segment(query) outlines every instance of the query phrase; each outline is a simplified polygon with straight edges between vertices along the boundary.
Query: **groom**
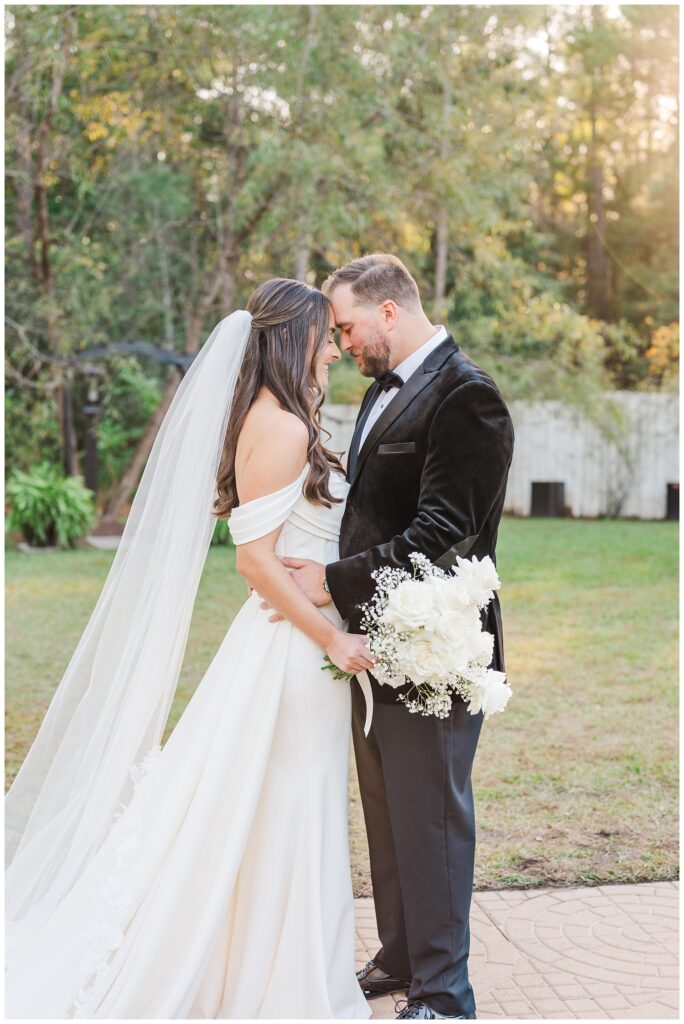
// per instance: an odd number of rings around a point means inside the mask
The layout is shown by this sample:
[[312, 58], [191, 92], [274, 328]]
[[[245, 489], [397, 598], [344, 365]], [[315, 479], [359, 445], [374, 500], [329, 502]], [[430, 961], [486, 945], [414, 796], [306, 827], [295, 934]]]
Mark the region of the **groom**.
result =
[[[343, 350], [351, 353], [363, 375], [376, 378], [364, 397], [349, 452], [347, 474], [351, 485], [341, 529], [339, 561], [325, 566], [309, 560], [285, 559], [301, 589], [320, 607], [332, 599], [352, 632], [360, 632], [360, 606], [375, 590], [371, 574], [379, 566], [410, 568], [409, 553], [421, 552], [446, 569], [460, 557], [494, 555], [514, 441], [511, 417], [493, 378], [471, 361], [444, 327], [433, 325], [423, 311], [416, 283], [402, 262], [391, 255], [375, 254], [354, 260], [331, 275], [322, 287], [332, 303]], [[448, 719], [410, 714], [395, 690], [372, 681], [375, 708], [370, 734], [364, 737], [364, 700], [359, 686], [353, 685], [353, 737], [370, 853], [373, 890], [381, 948], [357, 977], [367, 997], [408, 988], [408, 1002], [399, 1019], [475, 1018], [475, 1000], [468, 976], [469, 916], [474, 866], [475, 832], [471, 771], [483, 715], [470, 716], [462, 699], [455, 696]], [[491, 667], [505, 670], [500, 605], [497, 595], [482, 614], [484, 627], [496, 637]]]

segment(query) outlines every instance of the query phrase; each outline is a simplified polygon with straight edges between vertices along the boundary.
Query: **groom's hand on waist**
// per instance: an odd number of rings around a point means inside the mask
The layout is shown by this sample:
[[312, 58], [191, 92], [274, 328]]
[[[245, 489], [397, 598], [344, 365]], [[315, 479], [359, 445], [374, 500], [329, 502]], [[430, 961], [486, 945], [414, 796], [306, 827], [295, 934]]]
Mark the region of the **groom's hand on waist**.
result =
[[[331, 602], [331, 597], [322, 586], [325, 579], [325, 565], [310, 559], [296, 558], [280, 556], [280, 560], [285, 567], [289, 569], [293, 580], [308, 599], [319, 608]], [[276, 613], [268, 619], [272, 622], [282, 621], [284, 617]], [[267, 602], [262, 601], [260, 607], [266, 610], [271, 607]]]
[[280, 560], [284, 566], [290, 570], [293, 580], [308, 599], [318, 607], [328, 604], [331, 600], [330, 594], [322, 587], [325, 579], [325, 565], [310, 559], [281, 556]]

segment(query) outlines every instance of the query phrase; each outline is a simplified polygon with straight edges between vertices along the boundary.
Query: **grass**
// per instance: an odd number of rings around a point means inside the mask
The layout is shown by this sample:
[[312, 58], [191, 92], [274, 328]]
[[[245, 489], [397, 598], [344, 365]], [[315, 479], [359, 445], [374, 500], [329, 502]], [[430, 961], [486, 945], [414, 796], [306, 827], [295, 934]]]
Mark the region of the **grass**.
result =
[[[478, 826], [477, 889], [665, 879], [677, 877], [677, 525], [663, 522], [547, 520], [504, 518], [498, 548], [507, 673], [515, 694], [505, 712], [484, 725], [473, 773]], [[85, 550], [29, 556], [8, 549], [6, 559], [6, 764], [8, 785], [16, 773], [94, 604], [112, 560], [112, 553]], [[171, 731], [245, 597], [245, 586], [235, 572], [232, 549], [211, 548], [197, 600], [184, 666], [165, 736]], [[350, 838], [356, 894], [370, 894], [368, 860], [357, 782], [352, 766], [350, 789]]]

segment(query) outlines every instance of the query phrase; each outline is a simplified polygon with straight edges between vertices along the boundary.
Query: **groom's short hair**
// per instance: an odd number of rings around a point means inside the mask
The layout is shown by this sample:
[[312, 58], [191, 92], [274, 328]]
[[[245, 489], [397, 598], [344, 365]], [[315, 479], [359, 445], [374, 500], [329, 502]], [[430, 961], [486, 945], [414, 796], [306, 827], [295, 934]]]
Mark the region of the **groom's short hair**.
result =
[[354, 260], [333, 272], [322, 285], [322, 291], [329, 296], [337, 285], [350, 282], [353, 295], [364, 305], [378, 305], [389, 299], [406, 309], [412, 311], [421, 309], [420, 295], [415, 281], [400, 259], [390, 254], [382, 253], [374, 253]]

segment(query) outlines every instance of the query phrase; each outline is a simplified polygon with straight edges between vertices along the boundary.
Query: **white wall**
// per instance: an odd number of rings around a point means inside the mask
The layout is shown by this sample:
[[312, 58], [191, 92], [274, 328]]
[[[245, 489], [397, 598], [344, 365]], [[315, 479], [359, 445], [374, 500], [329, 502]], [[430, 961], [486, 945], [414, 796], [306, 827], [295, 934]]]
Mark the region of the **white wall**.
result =
[[[621, 494], [623, 499], [619, 514], [626, 517], [662, 519], [666, 513], [666, 484], [678, 482], [678, 400], [676, 395], [632, 392], [610, 392], [604, 396], [605, 401], [616, 402], [625, 412], [629, 425], [625, 440], [619, 447], [606, 441], [592, 423], [576, 409], [551, 401], [509, 403], [516, 439], [506, 496], [505, 511], [524, 516], [531, 514], [531, 481], [563, 481], [565, 485], [565, 504], [569, 514], [582, 517], [614, 514]], [[357, 413], [357, 407], [345, 405], [323, 406], [323, 424], [333, 435], [329, 445], [336, 450], [348, 450]]]

